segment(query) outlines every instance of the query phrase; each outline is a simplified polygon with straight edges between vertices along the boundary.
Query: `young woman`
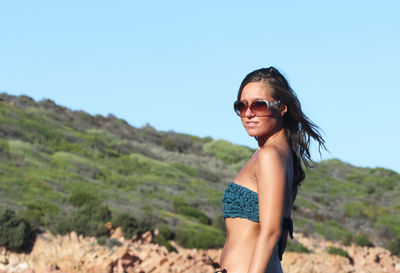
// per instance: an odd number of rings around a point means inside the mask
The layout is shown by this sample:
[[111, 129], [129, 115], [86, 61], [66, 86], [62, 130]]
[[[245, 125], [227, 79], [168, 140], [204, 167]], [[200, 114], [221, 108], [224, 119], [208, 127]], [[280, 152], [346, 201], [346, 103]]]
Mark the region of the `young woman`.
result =
[[309, 168], [310, 153], [309, 148], [311, 138], [315, 140], [324, 148], [324, 140], [321, 136], [318, 129], [303, 113], [298, 99], [286, 80], [278, 70], [273, 67], [253, 71], [245, 77], [240, 86], [234, 108], [248, 134], [256, 139], [258, 143], [258, 148], [252, 157], [245, 165], [225, 191], [223, 198], [223, 210], [227, 231], [226, 241], [221, 256], [221, 269], [216, 272], [241, 273], [273, 273], [282, 272], [280, 261], [286, 246], [288, 232], [292, 237], [293, 225], [291, 218], [291, 208], [301, 183], [305, 177], [301, 162]]

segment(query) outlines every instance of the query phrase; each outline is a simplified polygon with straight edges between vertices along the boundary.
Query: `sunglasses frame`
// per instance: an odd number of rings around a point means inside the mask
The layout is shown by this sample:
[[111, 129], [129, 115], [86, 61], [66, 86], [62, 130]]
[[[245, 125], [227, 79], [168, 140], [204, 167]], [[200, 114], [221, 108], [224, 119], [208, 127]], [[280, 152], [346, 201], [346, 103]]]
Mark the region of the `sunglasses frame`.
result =
[[245, 113], [249, 107], [250, 109], [250, 111], [256, 116], [263, 116], [261, 115], [256, 115], [252, 109], [253, 104], [257, 103], [258, 102], [263, 102], [266, 104], [267, 108], [267, 114], [271, 109], [271, 108], [280, 104], [282, 102], [278, 101], [280, 100], [272, 102], [267, 100], [258, 100], [253, 102], [249, 105], [239, 100], [238, 100], [233, 103], [234, 108], [234, 111], [238, 116], [242, 117], [245, 115], [242, 115], [236, 111], [236, 107], [235, 106], [239, 103], [241, 103], [246, 106], [246, 108]]

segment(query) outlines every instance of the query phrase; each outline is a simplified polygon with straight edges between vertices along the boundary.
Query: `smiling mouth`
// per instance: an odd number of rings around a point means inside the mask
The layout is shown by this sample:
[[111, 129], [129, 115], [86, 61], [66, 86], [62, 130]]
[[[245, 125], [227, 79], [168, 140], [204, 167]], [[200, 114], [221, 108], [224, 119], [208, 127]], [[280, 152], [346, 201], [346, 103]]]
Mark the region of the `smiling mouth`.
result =
[[245, 124], [248, 126], [253, 126], [258, 124], [258, 122], [246, 122]]

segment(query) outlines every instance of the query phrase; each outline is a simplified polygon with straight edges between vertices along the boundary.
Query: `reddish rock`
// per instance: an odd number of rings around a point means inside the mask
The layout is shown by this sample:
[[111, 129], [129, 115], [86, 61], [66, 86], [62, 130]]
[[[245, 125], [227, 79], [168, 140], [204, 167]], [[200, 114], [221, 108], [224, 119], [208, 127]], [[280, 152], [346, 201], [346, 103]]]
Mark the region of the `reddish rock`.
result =
[[73, 232], [70, 233], [70, 236], [71, 242], [78, 242], [79, 244], [79, 239], [77, 233], [73, 231]]
[[[79, 272], [92, 273], [149, 273], [185, 272], [201, 273], [214, 272], [214, 266], [218, 266], [221, 250], [195, 250], [185, 249], [172, 242], [178, 252], [168, 252], [166, 248], [152, 243], [155, 232], [147, 232], [141, 236], [137, 236], [122, 242], [122, 246], [110, 248], [98, 245], [96, 238], [85, 238], [74, 233], [64, 236], [54, 236], [49, 233], [40, 234], [30, 255], [12, 253], [0, 248], [0, 256], [3, 262], [0, 266], [3, 271], [31, 273], [75, 273]], [[347, 273], [400, 272], [400, 258], [391, 255], [389, 251], [381, 248], [374, 248], [358, 247], [354, 245], [348, 247], [324, 241], [320, 238], [309, 238], [300, 234], [295, 234], [297, 240], [315, 252], [311, 254], [291, 253], [284, 253], [282, 264], [284, 272], [297, 273], [335, 273], [342, 272]], [[329, 254], [325, 251], [327, 246], [340, 247], [347, 251], [353, 262], [348, 258]], [[23, 271], [23, 267], [30, 267]]]
[[11, 266], [15, 266], [21, 261], [20, 257], [21, 256], [14, 253], [11, 253], [8, 258], [8, 260], [7, 258], [8, 262]]
[[142, 235], [142, 239], [144, 242], [149, 244], [150, 243], [153, 241], [153, 236], [154, 238], [152, 231], [148, 231], [146, 232]]
[[123, 233], [121, 227], [117, 227], [112, 234], [110, 238], [113, 238], [118, 240], [122, 238], [123, 238]]
[[112, 222], [108, 221], [110, 222], [108, 222], [104, 225], [107, 229], [107, 230], [111, 231], [113, 229]]
[[25, 270], [21, 272], [24, 273], [36, 273], [35, 270], [34, 270], [30, 268], [27, 268], [29, 269], [25, 269]]
[[6, 255], [4, 254], [0, 254], [0, 264], [7, 265], [9, 263], [7, 257], [6, 259]]

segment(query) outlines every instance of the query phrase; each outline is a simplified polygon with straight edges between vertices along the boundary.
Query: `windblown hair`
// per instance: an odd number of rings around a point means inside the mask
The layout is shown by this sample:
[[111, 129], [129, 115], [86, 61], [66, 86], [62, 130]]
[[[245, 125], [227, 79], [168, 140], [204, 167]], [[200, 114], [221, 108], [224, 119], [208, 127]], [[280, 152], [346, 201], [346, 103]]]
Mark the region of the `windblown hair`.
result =
[[307, 168], [312, 166], [312, 161], [310, 151], [310, 142], [311, 138], [318, 142], [320, 152], [322, 148], [326, 149], [325, 145], [325, 141], [321, 135], [319, 127], [309, 120], [309, 118], [302, 112], [301, 105], [296, 95], [283, 75], [275, 68], [273, 66], [256, 70], [250, 73], [245, 77], [240, 86], [237, 98], [239, 101], [243, 89], [248, 83], [255, 82], [262, 82], [267, 84], [272, 89], [270, 94], [275, 100], [279, 100], [282, 104], [287, 106], [287, 111], [283, 118], [283, 124], [288, 142], [291, 148], [293, 156], [294, 177], [293, 184], [293, 202], [302, 183], [305, 178], [305, 173], [302, 167], [302, 161]]

